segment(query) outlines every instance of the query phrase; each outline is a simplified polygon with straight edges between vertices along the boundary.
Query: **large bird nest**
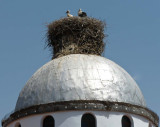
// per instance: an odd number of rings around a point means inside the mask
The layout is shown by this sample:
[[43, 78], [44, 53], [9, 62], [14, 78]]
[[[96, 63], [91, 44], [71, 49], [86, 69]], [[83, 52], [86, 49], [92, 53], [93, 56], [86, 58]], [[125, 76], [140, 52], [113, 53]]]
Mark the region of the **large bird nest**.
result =
[[52, 58], [55, 58], [70, 54], [92, 54], [101, 55], [104, 49], [104, 44], [103, 40], [105, 36], [104, 33], [105, 23], [94, 18], [84, 17], [83, 18], [79, 17], [68, 17], [66, 18], [65, 18], [55, 21], [48, 25], [47, 40], [47, 46], [51, 48], [53, 56]]

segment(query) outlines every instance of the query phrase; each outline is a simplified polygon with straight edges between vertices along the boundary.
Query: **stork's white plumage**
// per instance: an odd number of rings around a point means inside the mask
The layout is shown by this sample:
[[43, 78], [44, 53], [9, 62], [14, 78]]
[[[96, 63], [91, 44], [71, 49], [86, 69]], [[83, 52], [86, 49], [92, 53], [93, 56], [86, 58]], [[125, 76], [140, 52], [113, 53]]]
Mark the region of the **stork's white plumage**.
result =
[[67, 17], [73, 17], [73, 15], [71, 15], [69, 10], [67, 10], [66, 14], [67, 12]]
[[84, 12], [80, 9], [79, 8], [78, 15], [80, 17], [86, 17], [87, 16], [86, 12]]

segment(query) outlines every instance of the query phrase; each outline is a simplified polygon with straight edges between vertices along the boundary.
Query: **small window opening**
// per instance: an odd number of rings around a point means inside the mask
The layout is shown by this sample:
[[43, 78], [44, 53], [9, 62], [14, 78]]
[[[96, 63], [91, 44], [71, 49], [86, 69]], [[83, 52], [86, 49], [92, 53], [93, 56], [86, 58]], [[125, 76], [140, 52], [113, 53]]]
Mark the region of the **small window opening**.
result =
[[16, 123], [15, 127], [21, 127], [21, 124], [20, 123]]
[[149, 127], [152, 127], [151, 123], [149, 123]]
[[82, 117], [81, 122], [81, 127], [96, 127], [96, 122], [95, 118], [92, 114], [86, 113], [88, 114], [84, 114]]
[[131, 127], [131, 123], [130, 119], [126, 116], [123, 116], [122, 119], [122, 127]]
[[52, 116], [48, 116], [44, 118], [43, 123], [43, 127], [54, 127], [55, 122], [53, 117]]

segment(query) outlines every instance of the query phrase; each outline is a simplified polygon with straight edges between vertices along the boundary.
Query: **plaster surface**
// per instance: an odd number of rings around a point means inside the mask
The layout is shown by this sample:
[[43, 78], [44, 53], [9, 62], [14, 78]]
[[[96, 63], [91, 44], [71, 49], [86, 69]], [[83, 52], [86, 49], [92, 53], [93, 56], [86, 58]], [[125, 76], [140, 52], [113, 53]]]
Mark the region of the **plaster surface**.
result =
[[[15, 126], [17, 122], [21, 123], [21, 127], [42, 127], [43, 120], [46, 116], [50, 115], [53, 116], [53, 117], [55, 121], [55, 127], [81, 127], [81, 121], [82, 115], [86, 113], [90, 113], [94, 115], [96, 120], [96, 127], [122, 127], [121, 122], [121, 118], [122, 120], [123, 115], [127, 115], [130, 119], [132, 123], [132, 127], [149, 127], [149, 121], [146, 119], [140, 116], [129, 114], [122, 113], [118, 112], [112, 112], [94, 111], [69, 111], [67, 112], [61, 112], [51, 113], [47, 113], [36, 115], [34, 115], [20, 119], [17, 120], [8, 125], [7, 127], [15, 127]], [[150, 126], [153, 127], [155, 126]]]

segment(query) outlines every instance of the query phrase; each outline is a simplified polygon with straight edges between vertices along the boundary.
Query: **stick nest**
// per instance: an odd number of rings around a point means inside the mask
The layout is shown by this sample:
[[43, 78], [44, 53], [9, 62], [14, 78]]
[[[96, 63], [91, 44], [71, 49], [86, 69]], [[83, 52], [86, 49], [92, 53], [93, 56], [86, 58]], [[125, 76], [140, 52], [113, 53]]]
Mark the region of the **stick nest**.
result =
[[103, 40], [105, 36], [104, 33], [105, 23], [101, 21], [94, 18], [84, 17], [83, 18], [79, 17], [69, 17], [65, 18], [55, 21], [48, 25], [47, 40], [47, 45], [52, 51], [53, 57], [51, 58], [55, 58], [70, 54], [90, 54], [101, 55], [104, 49], [104, 44]]

